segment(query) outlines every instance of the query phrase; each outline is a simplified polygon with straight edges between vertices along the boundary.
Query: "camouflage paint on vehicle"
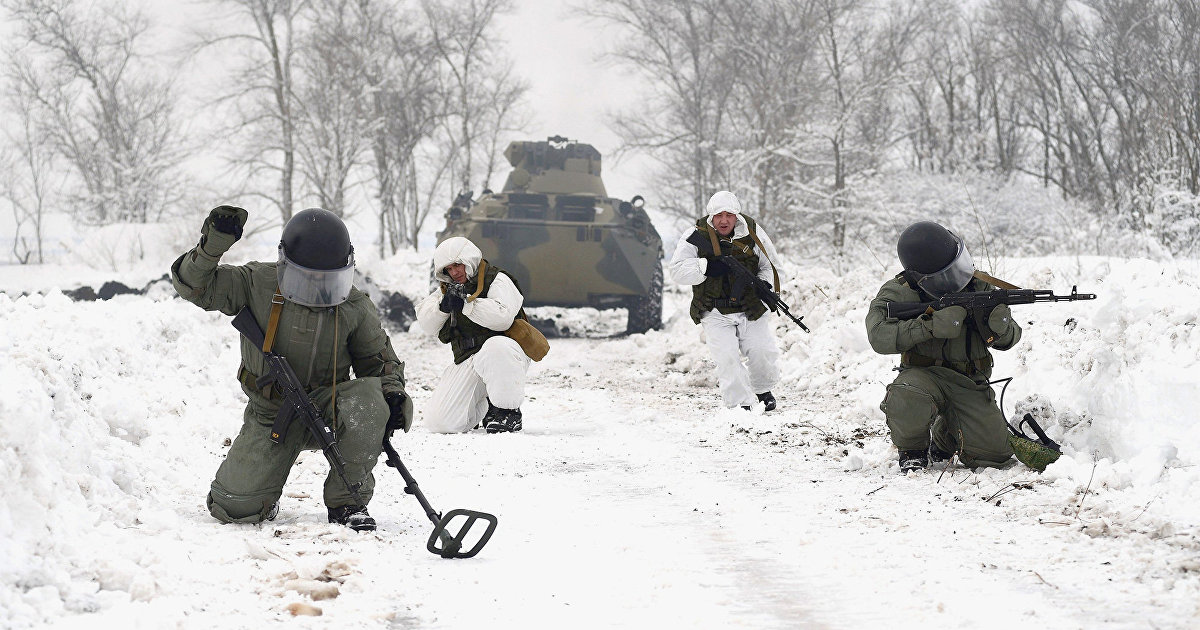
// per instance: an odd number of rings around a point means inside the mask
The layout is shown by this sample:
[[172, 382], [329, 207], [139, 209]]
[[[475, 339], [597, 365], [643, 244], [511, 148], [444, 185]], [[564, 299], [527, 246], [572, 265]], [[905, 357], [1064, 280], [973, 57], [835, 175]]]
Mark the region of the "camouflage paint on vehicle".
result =
[[662, 243], [638, 197], [628, 201], [608, 197], [601, 176], [601, 156], [594, 147], [555, 136], [543, 142], [515, 141], [504, 152], [513, 168], [501, 193], [486, 191], [477, 200], [462, 194], [446, 213], [447, 225], [438, 235], [439, 242], [453, 236], [465, 236], [480, 248], [484, 258], [511, 272], [522, 288], [526, 306], [596, 307], [600, 309], [622, 307], [630, 309], [629, 332], [640, 332], [661, 326]]

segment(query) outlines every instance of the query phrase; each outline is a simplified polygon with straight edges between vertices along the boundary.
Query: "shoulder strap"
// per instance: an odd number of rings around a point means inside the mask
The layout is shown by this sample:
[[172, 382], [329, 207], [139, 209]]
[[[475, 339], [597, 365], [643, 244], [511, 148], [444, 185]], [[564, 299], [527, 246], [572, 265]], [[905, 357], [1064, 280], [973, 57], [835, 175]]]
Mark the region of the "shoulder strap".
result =
[[703, 230], [708, 234], [712, 250], [715, 255], [720, 256], [721, 250], [716, 232], [716, 230], [711, 227], [706, 225]]
[[280, 292], [276, 290], [271, 301], [272, 305], [267, 328], [265, 332], [264, 342], [262, 350], [264, 353], [270, 352], [273, 345], [274, 338], [277, 331], [281, 312], [284, 300]]
[[485, 275], [487, 268], [487, 262], [488, 261], [481, 259], [479, 267], [477, 271], [477, 286], [475, 292], [466, 298], [470, 301], [474, 301], [482, 292], [484, 288]]
[[768, 261], [772, 269], [774, 284], [774, 290], [777, 295], [780, 291], [780, 284], [778, 271], [768, 254], [766, 249], [757, 235], [754, 221], [746, 217], [748, 230], [751, 237], [761, 253]]
[[1019, 289], [1020, 287], [994, 277], [982, 271], [976, 270], [972, 276], [976, 278], [1001, 289], [1012, 290]]

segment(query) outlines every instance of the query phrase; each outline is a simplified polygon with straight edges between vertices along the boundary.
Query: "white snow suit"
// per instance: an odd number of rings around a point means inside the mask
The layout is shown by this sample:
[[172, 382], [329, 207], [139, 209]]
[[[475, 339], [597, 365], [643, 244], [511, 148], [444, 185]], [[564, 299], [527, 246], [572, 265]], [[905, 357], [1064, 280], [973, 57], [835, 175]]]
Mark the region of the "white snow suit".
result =
[[[753, 319], [744, 312], [723, 313], [714, 308], [703, 312], [700, 321], [712, 358], [717, 367], [717, 376], [725, 407], [752, 406], [758, 402], [756, 395], [770, 390], [781, 380], [777, 362], [779, 354], [773, 329], [774, 318], [768, 313]], [[708, 260], [689, 239], [697, 231], [689, 229], [679, 240], [669, 265], [672, 278], [677, 284], [696, 285], [705, 282]], [[713, 196], [706, 210], [706, 221], [711, 228], [713, 216], [723, 211], [735, 213], [737, 222], [730, 238], [739, 239], [749, 236], [749, 227], [736, 199], [731, 193], [723, 191]], [[768, 259], [777, 260], [777, 253], [771, 240], [761, 227], [757, 227], [756, 233], [768, 255], [759, 257], [758, 277], [771, 283], [773, 276], [771, 264]]]
[[[531, 362], [516, 341], [501, 334], [486, 338], [477, 350], [446, 369], [436, 387], [424, 418], [425, 426], [434, 433], [459, 433], [471, 430], [479, 424], [488, 410], [488, 401], [498, 408], [518, 409], [523, 401], [526, 372]], [[465, 317], [476, 325], [501, 333], [509, 328], [522, 307], [523, 297], [509, 276], [503, 272], [496, 274], [485, 292], [473, 300], [468, 299], [456, 317]], [[435, 278], [444, 283], [453, 283], [445, 269], [450, 264], [459, 263], [465, 266], [468, 279], [466, 286], [473, 294], [482, 257], [478, 247], [464, 237], [453, 237], [439, 244], [434, 253]], [[440, 335], [452, 315], [439, 310], [439, 306], [444, 294], [440, 287], [421, 301], [416, 308], [418, 324], [427, 334]]]

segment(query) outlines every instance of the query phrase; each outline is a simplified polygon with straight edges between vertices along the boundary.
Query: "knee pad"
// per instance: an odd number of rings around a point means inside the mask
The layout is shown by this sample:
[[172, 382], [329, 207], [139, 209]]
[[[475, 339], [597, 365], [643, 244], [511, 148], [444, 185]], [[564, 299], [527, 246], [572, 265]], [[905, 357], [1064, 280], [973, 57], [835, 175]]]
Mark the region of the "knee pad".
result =
[[880, 403], [880, 408], [889, 420], [895, 420], [907, 423], [919, 421], [926, 424], [932, 423], [938, 414], [937, 404], [933, 396], [927, 392], [912, 385], [901, 383], [893, 383], [887, 386], [887, 392], [884, 400]]
[[937, 417], [938, 411], [934, 396], [912, 385], [901, 383], [894, 383], [888, 386], [887, 393], [880, 407], [884, 412], [893, 443], [901, 450], [927, 449], [930, 441], [930, 427]]
[[206, 505], [211, 515], [222, 523], [260, 523], [267, 519], [271, 509], [278, 500], [278, 496], [272, 498], [261, 495], [250, 497], [236, 496], [220, 490], [214, 487], [206, 497]]

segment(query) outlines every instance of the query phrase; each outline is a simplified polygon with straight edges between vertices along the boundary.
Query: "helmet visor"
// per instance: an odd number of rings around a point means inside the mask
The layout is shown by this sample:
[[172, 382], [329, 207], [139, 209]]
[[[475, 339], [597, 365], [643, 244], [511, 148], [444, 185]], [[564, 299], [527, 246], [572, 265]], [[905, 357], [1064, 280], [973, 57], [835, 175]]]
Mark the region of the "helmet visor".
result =
[[961, 239], [958, 239], [958, 251], [954, 259], [944, 268], [934, 273], [924, 275], [917, 282], [918, 286], [927, 293], [936, 298], [964, 289], [972, 279], [975, 270], [972, 258]]
[[299, 265], [288, 259], [281, 246], [279, 250], [279, 260], [277, 268], [278, 283], [280, 292], [287, 300], [304, 306], [315, 307], [329, 307], [339, 305], [347, 299], [354, 281], [354, 258], [352, 249], [348, 265], [340, 269], [324, 270], [310, 269]]

